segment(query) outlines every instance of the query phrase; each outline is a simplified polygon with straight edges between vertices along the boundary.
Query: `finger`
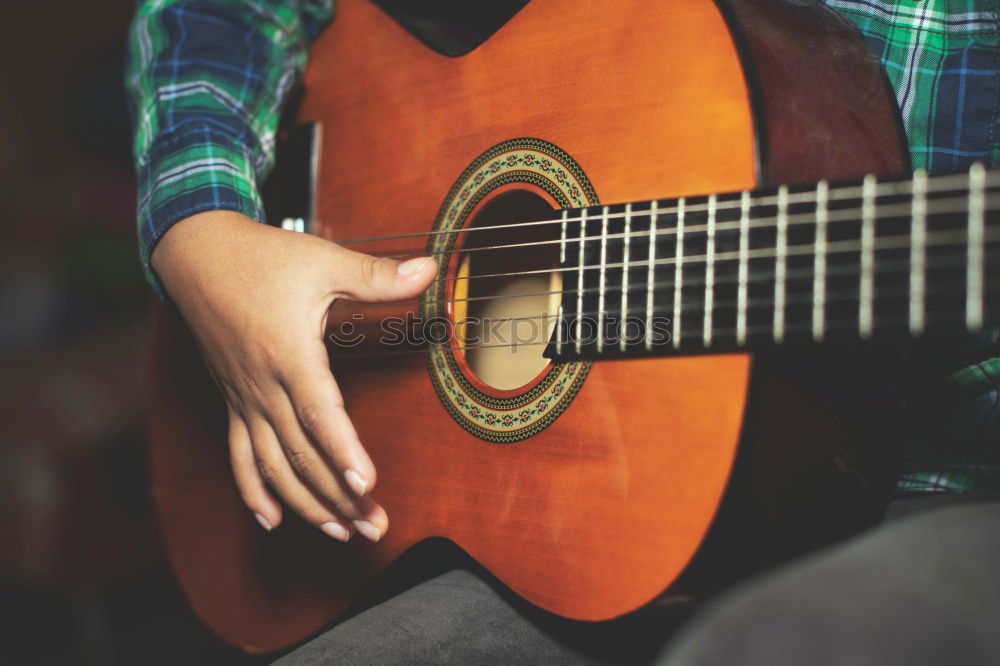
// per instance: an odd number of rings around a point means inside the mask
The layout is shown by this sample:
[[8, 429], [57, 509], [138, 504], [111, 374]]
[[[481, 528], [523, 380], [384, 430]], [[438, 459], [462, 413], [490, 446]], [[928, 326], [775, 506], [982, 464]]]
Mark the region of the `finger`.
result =
[[280, 504], [268, 491], [257, 466], [248, 430], [242, 418], [230, 410], [229, 419], [229, 437], [230, 461], [236, 484], [244, 504], [251, 510], [263, 529], [269, 531], [280, 524], [282, 517], [282, 510]]
[[368, 496], [356, 500], [362, 518], [353, 521], [353, 525], [359, 534], [373, 542], [378, 542], [384, 535], [388, 528], [388, 517], [384, 509]]
[[307, 522], [317, 527], [329, 536], [340, 541], [348, 541], [351, 535], [351, 528], [331, 509], [326, 506], [305, 486], [292, 469], [269, 423], [261, 417], [252, 419], [248, 425], [255, 457], [262, 478], [287, 505]]
[[408, 299], [417, 296], [428, 287], [436, 274], [437, 263], [429, 257], [420, 257], [401, 262], [386, 258], [375, 257], [349, 250], [339, 246], [333, 246], [337, 255], [336, 264], [342, 272], [343, 279], [338, 286], [338, 294], [353, 300], [371, 302], [385, 302]]
[[313, 440], [303, 432], [291, 403], [287, 401], [285, 409], [269, 415], [274, 430], [292, 468], [308, 488], [318, 497], [334, 507], [337, 513], [351, 522], [363, 535], [376, 541], [387, 528], [387, 518], [384, 511], [372, 500], [349, 491], [346, 482], [335, 477], [336, 469], [316, 447]]
[[330, 370], [326, 351], [320, 344], [312, 362], [302, 362], [289, 367], [279, 379], [287, 394], [302, 431], [316, 444], [337, 471], [339, 478], [358, 496], [364, 496], [372, 490], [376, 481], [375, 467], [363, 446], [345, 409], [342, 395]]

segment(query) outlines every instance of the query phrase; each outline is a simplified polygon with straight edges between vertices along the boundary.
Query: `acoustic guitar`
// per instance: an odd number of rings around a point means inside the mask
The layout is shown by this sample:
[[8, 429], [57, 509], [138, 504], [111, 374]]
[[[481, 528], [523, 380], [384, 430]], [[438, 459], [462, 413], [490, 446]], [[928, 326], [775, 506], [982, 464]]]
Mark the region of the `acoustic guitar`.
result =
[[862, 527], [878, 513], [880, 428], [872, 395], [880, 387], [879, 361], [904, 342], [946, 340], [997, 324], [1000, 177], [979, 167], [954, 175], [911, 174], [897, 106], [878, 62], [852, 27], [824, 8], [790, 0], [687, 0], [680, 2], [534, 0], [463, 47], [405, 27], [381, 7], [363, 0], [339, 0], [337, 19], [315, 45], [296, 119], [310, 153], [297, 188], [311, 192], [284, 224], [379, 256], [435, 256], [441, 273], [420, 301], [378, 306], [339, 302], [329, 327], [331, 364], [359, 433], [379, 472], [376, 497], [392, 519], [382, 542], [340, 544], [292, 520], [270, 535], [261, 531], [239, 498], [227, 464], [225, 409], [181, 321], [164, 308], [155, 317], [150, 412], [153, 491], [169, 557], [196, 614], [220, 637], [247, 650], [273, 651], [302, 640], [333, 621], [370, 581], [413, 545], [432, 536], [452, 540], [522, 598], [552, 613], [589, 622], [619, 617], [668, 594], [708, 589], [733, 575]]

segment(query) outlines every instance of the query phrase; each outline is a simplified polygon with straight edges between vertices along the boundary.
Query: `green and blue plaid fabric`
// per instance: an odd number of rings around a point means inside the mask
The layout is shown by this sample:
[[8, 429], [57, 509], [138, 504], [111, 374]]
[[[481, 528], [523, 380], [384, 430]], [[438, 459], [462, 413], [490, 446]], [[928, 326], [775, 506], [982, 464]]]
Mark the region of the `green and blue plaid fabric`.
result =
[[[912, 164], [933, 173], [966, 170], [975, 161], [1000, 167], [1000, 3], [996, 0], [915, 0], [891, 2], [879, 0], [822, 0], [858, 28], [882, 62], [897, 99], [908, 138]], [[930, 390], [935, 404], [911, 408], [912, 439], [896, 489], [902, 493], [1000, 490], [1000, 358], [989, 358], [990, 354], [1000, 354], [996, 331], [985, 336], [974, 351], [956, 350], [955, 358], [965, 356], [964, 363], [952, 362], [959, 370], [951, 372], [943, 386]]]
[[998, 114], [998, 71], [1000, 64], [1000, 31], [997, 0], [911, 0], [899, 2], [872, 0], [824, 0], [824, 4], [835, 10], [859, 28], [881, 61], [896, 95], [909, 143], [913, 168], [924, 168], [931, 172], [952, 172], [967, 169], [975, 160], [990, 165], [1000, 164], [1000, 118]]
[[[220, 209], [237, 211], [263, 222], [258, 185], [273, 164], [275, 135], [281, 104], [300, 78], [307, 59], [307, 46], [333, 16], [332, 0], [141, 0], [131, 31], [127, 80], [135, 121], [135, 155], [139, 181], [138, 220], [141, 259], [152, 285], [163, 295], [148, 262], [157, 241], [176, 222], [195, 213]], [[909, 141], [913, 165], [935, 173], [966, 169], [974, 160], [996, 167], [1000, 162], [1000, 0], [821, 0], [859, 28], [882, 61], [897, 98]], [[951, 376], [938, 394], [933, 427], [922, 428], [934, 442], [918, 445], [897, 486], [902, 492], [922, 492], [1000, 489], [1000, 358], [969, 360]], [[989, 342], [999, 357], [996, 334]]]

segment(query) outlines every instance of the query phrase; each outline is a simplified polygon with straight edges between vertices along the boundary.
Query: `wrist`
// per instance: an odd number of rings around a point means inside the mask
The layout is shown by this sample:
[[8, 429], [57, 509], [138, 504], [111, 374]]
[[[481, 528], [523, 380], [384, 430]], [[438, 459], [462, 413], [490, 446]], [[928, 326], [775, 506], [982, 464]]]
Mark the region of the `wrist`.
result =
[[[170, 292], [174, 291], [182, 283], [189, 284], [207, 269], [219, 269], [226, 259], [234, 257], [234, 250], [239, 244], [239, 239], [258, 230], [260, 224], [251, 218], [237, 212], [226, 210], [215, 210], [196, 214], [178, 221], [167, 230], [156, 245], [150, 257], [150, 264], [156, 276]], [[170, 294], [176, 299], [178, 294]]]

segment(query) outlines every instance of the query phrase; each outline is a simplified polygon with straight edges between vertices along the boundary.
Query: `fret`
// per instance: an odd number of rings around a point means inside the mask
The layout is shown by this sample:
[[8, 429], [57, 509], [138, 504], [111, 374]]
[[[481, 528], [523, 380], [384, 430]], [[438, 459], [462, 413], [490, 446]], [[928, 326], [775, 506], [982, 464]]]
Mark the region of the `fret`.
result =
[[822, 180], [817, 184], [816, 193], [816, 234], [814, 242], [813, 296], [812, 307], [812, 333], [814, 340], [821, 341], [825, 336], [825, 313], [827, 254], [827, 236], [829, 187], [827, 181]]
[[863, 179], [862, 192], [861, 248], [860, 267], [861, 271], [859, 293], [859, 313], [858, 318], [859, 332], [863, 340], [871, 337], [873, 324], [874, 268], [874, 252], [875, 198], [876, 176], [869, 174]]
[[580, 215], [580, 233], [578, 243], [577, 305], [577, 311], [575, 343], [575, 352], [580, 355], [582, 348], [582, 332], [583, 308], [583, 302], [585, 278], [584, 272], [585, 268], [585, 256], [584, 251], [587, 223], [587, 209], [582, 209]]
[[706, 348], [711, 346], [712, 338], [714, 279], [715, 228], [716, 218], [716, 194], [708, 197], [708, 211], [706, 235], [705, 284], [703, 328], [703, 343]]
[[604, 206], [602, 210], [602, 219], [600, 249], [599, 276], [598, 299], [598, 320], [597, 343], [597, 353], [603, 352], [604, 338], [605, 300], [607, 256], [608, 224], [608, 206]]
[[736, 343], [741, 346], [745, 344], [746, 338], [748, 275], [749, 227], [750, 195], [748, 190], [742, 190], [740, 201], [738, 265], [737, 321], [736, 328]]
[[983, 284], [984, 258], [985, 179], [985, 170], [982, 164], [977, 162], [970, 168], [968, 178], [969, 192], [968, 210], [966, 294], [966, 328], [971, 334], [981, 330], [983, 323], [983, 306], [984, 288]]
[[[561, 216], [560, 229], [560, 266], [563, 267], [566, 263], [566, 248], [568, 232], [568, 217], [569, 209], [563, 209]], [[563, 317], [563, 306], [561, 302], [558, 311], [556, 338], [556, 353], [561, 355], [564, 333], [563, 328], [564, 324]]]
[[651, 351], [653, 344], [653, 316], [655, 281], [655, 264], [658, 204], [655, 200], [651, 203], [650, 214], [648, 262], [647, 271], [646, 329], [646, 349]]
[[557, 355], [562, 353], [564, 317], [564, 311], [563, 306], [560, 302], [558, 309], [556, 339], [556, 351]]
[[622, 352], [626, 351], [627, 341], [626, 342], [627, 335], [626, 324], [628, 317], [628, 301], [630, 262], [631, 214], [632, 216], [631, 203], [627, 203], [625, 209], [623, 249], [623, 256], [622, 261], [623, 265], [622, 284], [621, 311], [619, 330], [619, 348]]
[[673, 318], [673, 345], [675, 349], [680, 347], [681, 341], [681, 320], [683, 266], [682, 260], [683, 256], [684, 232], [685, 201], [683, 197], [677, 200], [676, 246], [675, 261], [674, 295]]
[[569, 209], [563, 209], [561, 217], [560, 246], [560, 263], [565, 265], [566, 259], [567, 228]]
[[777, 201], [778, 208], [776, 230], [775, 268], [774, 309], [772, 326], [774, 341], [778, 343], [782, 343], [784, 336], [787, 245], [788, 207], [788, 191], [787, 186], [783, 185], [778, 188]]
[[911, 194], [911, 237], [909, 287], [909, 305], [908, 324], [911, 335], [918, 336], [924, 332], [925, 320], [926, 248], [927, 186], [927, 172], [918, 168], [913, 175]]

